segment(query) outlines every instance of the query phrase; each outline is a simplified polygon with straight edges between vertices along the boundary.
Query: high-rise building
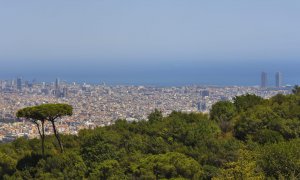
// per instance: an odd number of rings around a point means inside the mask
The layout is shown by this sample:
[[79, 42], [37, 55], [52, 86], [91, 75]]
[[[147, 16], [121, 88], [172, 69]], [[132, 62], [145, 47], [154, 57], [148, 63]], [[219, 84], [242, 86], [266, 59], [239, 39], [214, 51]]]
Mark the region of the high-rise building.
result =
[[55, 85], [54, 94], [56, 97], [60, 97], [61, 94], [60, 89], [60, 79], [58, 78], [56, 78]]
[[267, 86], [267, 73], [266, 72], [262, 72], [261, 75], [261, 88], [266, 88]]
[[46, 87], [46, 83], [44, 82], [42, 82], [42, 88], [44, 89]]
[[65, 87], [64, 86], [62, 96], [65, 98], [69, 97], [68, 96], [68, 89], [69, 88]]
[[282, 73], [280, 72], [276, 72], [275, 78], [276, 80], [276, 87], [278, 88], [282, 87]]
[[17, 80], [17, 90], [21, 91], [22, 89], [22, 78], [18, 77]]
[[25, 81], [25, 84], [24, 84], [27, 89], [29, 86], [29, 81]]
[[15, 87], [16, 83], [15, 84], [15, 79], [13, 79], [10, 81], [10, 85], [11, 87]]
[[58, 78], [56, 78], [55, 85], [55, 90], [59, 90], [60, 86], [60, 79]]

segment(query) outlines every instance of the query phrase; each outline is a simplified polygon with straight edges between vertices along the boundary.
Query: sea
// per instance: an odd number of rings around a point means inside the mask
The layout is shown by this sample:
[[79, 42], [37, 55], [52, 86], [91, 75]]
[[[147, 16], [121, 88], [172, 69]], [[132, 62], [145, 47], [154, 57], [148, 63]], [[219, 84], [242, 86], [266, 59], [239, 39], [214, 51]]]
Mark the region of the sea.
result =
[[21, 66], [4, 66], [0, 67], [0, 79], [4, 80], [20, 77], [24, 80], [40, 82], [54, 82], [57, 77], [62, 81], [71, 82], [96, 84], [119, 85], [138, 85], [161, 86], [177, 86], [200, 85], [233, 86], [253, 86], [260, 85], [262, 72], [266, 72], [267, 76], [268, 86], [275, 86], [275, 72], [282, 72], [282, 81], [283, 85], [293, 85], [300, 84], [300, 61], [289, 62], [276, 60], [278, 61], [257, 61], [253, 62], [249, 61], [222, 61], [216, 62], [186, 61], [156, 61], [152, 63], [147, 62], [129, 63], [124, 62], [102, 63], [100, 61], [96, 63], [65, 63], [56, 61], [52, 62], [33, 64], [24, 64]]

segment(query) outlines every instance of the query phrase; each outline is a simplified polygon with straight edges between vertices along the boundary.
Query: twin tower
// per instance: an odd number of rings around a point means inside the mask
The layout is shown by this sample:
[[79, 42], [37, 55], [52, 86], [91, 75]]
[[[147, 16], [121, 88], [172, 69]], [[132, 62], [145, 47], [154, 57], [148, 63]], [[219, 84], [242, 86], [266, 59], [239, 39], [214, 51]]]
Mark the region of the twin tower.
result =
[[[282, 86], [282, 73], [280, 72], [276, 72], [275, 77], [275, 87], [277, 88], [281, 88]], [[268, 86], [268, 79], [267, 74], [266, 72], [262, 72], [261, 75], [261, 88], [267, 88]]]

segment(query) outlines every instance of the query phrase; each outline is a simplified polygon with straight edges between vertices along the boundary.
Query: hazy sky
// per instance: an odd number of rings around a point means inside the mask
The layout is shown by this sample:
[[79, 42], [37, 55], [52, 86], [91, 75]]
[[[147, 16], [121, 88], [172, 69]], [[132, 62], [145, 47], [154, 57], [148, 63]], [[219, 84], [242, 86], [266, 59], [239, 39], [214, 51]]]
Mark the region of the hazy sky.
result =
[[[0, 76], [7, 74], [28, 74], [27, 70], [39, 72], [57, 71], [57, 75], [70, 68], [79, 69], [96, 69], [105, 71], [116, 64], [130, 71], [132, 65], [156, 68], [160, 64], [179, 67], [186, 64], [220, 63], [224, 64], [231, 63], [250, 64], [254, 61], [258, 63], [266, 64], [271, 63], [278, 64], [278, 68], [288, 69], [295, 66], [300, 60], [300, 0], [294, 0], [202, 0], [102, 0], [53, 0], [49, 1], [27, 0], [17, 1], [0, 1]], [[269, 70], [263, 65], [256, 71]], [[63, 67], [57, 69], [58, 65]]]

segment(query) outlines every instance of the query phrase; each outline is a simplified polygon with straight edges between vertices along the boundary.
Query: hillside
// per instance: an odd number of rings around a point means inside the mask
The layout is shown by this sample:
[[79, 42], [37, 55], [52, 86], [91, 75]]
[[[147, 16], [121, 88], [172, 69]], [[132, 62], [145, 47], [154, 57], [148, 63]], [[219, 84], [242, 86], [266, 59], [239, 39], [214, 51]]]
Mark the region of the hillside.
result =
[[47, 136], [45, 142], [45, 150], [46, 156], [42, 159], [41, 152], [41, 144], [39, 139], [26, 140], [21, 138], [11, 143], [0, 145], [0, 179], [131, 179], [240, 179], [252, 179], [277, 178], [295, 179], [300, 178], [300, 98], [298, 90], [291, 95], [277, 95], [270, 99], [266, 100], [254, 95], [244, 95], [235, 98], [233, 103], [226, 101], [219, 102], [214, 105], [210, 114], [173, 112], [165, 118], [158, 110], [149, 115], [149, 121], [142, 121], [129, 123], [123, 120], [119, 120], [113, 125], [105, 127], [100, 127], [93, 130], [81, 130], [78, 136], [66, 135], [62, 136], [65, 152], [60, 154], [59, 146], [54, 136]]

